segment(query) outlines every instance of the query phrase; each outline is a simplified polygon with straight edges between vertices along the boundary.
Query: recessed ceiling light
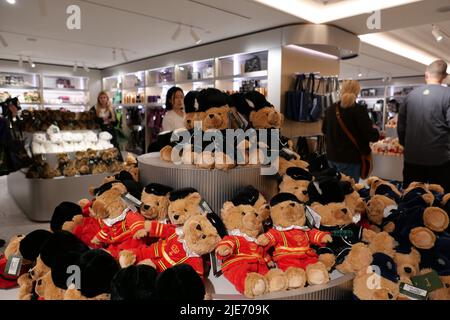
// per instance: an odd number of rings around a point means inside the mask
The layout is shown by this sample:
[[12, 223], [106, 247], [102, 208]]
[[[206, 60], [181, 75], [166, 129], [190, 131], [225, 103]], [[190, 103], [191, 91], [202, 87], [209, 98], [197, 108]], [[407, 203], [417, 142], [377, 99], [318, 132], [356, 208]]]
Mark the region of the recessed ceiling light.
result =
[[202, 41], [193, 28], [191, 28], [190, 33], [192, 37], [196, 44], [200, 44]]
[[16, 4], [16, 0], [6, 0], [8, 3], [13, 5]]
[[325, 6], [321, 3], [311, 0], [285, 0], [281, 1], [277, 0], [252, 0], [255, 1], [308, 21], [314, 23], [319, 24], [359, 15], [364, 14], [369, 14], [372, 12], [380, 10], [417, 2], [422, 1], [423, 0], [360, 0], [344, 1], [328, 4]]

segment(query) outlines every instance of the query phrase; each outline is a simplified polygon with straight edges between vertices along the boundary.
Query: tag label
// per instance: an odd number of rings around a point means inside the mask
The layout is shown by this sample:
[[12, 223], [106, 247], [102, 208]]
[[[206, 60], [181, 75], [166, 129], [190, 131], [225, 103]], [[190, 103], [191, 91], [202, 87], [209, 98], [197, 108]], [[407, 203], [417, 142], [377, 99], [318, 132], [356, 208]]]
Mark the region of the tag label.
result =
[[319, 194], [319, 195], [323, 195], [323, 193], [318, 182], [316, 181], [314, 181], [313, 184], [314, 185], [316, 189]]
[[399, 209], [397, 205], [389, 205], [391, 206], [387, 206], [384, 210], [383, 217], [386, 218], [390, 216], [392, 214], [393, 210]]
[[137, 212], [138, 211], [137, 208], [141, 208], [140, 207], [142, 204], [142, 202], [138, 199], [131, 195], [132, 194], [126, 193], [128, 194], [122, 195], [122, 199], [131, 211]]
[[407, 296], [408, 297], [413, 300], [426, 300], [427, 296], [427, 291], [408, 284], [402, 282], [401, 284], [400, 282], [400, 293]]
[[416, 276], [411, 278], [412, 283], [417, 287], [427, 291], [427, 292], [431, 292], [441, 288], [443, 287], [443, 284], [439, 277], [439, 276], [436, 271], [432, 271], [432, 272], [422, 275]]
[[22, 258], [21, 256], [13, 255], [8, 260], [5, 268], [5, 272], [7, 275], [14, 276], [19, 276], [22, 265]]
[[360, 222], [361, 218], [361, 214], [357, 213], [359, 214], [355, 214], [352, 219], [353, 223], [356, 224], [359, 222]]
[[321, 216], [310, 207], [308, 206], [306, 206], [306, 212], [305, 210], [307, 221], [307, 223], [310, 228], [319, 228], [320, 226]]
[[199, 204], [200, 208], [205, 214], [209, 213], [213, 213], [212, 209], [211, 208], [207, 202], [205, 201], [207, 200], [202, 199]]

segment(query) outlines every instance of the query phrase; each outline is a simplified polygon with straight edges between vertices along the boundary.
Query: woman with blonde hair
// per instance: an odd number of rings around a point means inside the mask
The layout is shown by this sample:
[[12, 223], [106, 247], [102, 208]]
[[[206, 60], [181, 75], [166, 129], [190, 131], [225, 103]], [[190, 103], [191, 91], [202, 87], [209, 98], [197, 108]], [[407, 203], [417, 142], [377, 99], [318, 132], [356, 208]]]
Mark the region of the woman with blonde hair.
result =
[[322, 130], [326, 140], [327, 158], [330, 166], [351, 177], [358, 183], [361, 176], [361, 163], [362, 155], [369, 155], [371, 151], [369, 143], [377, 141], [380, 137], [378, 129], [374, 125], [369, 117], [368, 112], [366, 107], [357, 103], [357, 98], [361, 89], [358, 81], [352, 80], [343, 80], [341, 87], [341, 97], [340, 102], [336, 103], [326, 110], [325, 117], [322, 126]]

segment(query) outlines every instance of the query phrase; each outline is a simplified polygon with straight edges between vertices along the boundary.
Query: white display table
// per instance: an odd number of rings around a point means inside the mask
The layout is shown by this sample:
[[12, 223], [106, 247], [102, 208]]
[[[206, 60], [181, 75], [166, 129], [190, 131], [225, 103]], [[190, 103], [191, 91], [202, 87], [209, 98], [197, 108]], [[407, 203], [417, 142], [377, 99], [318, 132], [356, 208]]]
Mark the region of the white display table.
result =
[[192, 165], [177, 165], [161, 160], [159, 152], [142, 155], [138, 157], [138, 164], [140, 172], [140, 181], [144, 186], [150, 183], [158, 183], [170, 186], [175, 189], [190, 187], [197, 189], [202, 196], [216, 213], [220, 215], [220, 210], [224, 202], [232, 199], [240, 189], [248, 185], [252, 185], [262, 193], [268, 201], [278, 192], [278, 184], [275, 176], [267, 176], [261, 175], [261, 167], [256, 165], [246, 166], [239, 166], [226, 171], [215, 169], [211, 170], [198, 168]]

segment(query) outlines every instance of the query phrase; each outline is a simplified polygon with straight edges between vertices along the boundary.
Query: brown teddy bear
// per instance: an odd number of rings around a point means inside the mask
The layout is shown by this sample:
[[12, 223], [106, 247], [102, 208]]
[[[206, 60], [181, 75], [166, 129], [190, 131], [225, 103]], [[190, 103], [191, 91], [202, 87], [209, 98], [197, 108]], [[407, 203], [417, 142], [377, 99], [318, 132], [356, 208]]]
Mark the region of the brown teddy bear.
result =
[[201, 196], [196, 189], [192, 188], [182, 188], [170, 192], [169, 197], [168, 216], [171, 223], [178, 226], [182, 226], [188, 218], [192, 216], [202, 214], [202, 211], [200, 205], [201, 200]]
[[187, 93], [184, 98], [185, 116], [184, 121], [184, 125], [187, 130], [190, 130], [194, 128], [194, 123], [199, 121], [202, 122], [205, 116], [205, 113], [199, 111], [199, 105], [197, 101], [197, 97], [199, 92], [197, 91], [192, 90]]
[[[146, 221], [146, 230], [150, 238], [157, 238], [160, 240], [148, 246], [141, 246], [134, 249], [121, 251], [119, 259], [120, 265], [124, 268], [136, 262], [152, 265], [159, 273], [173, 266], [183, 263], [191, 265], [200, 276], [204, 278], [204, 262], [202, 256], [206, 255], [214, 251], [225, 231], [220, 219], [217, 215], [208, 213], [207, 215], [197, 215], [189, 217], [184, 224], [181, 231], [175, 225], [167, 224], [162, 224], [157, 221]], [[218, 230], [222, 230], [220, 235]]]
[[388, 197], [392, 199], [397, 202], [398, 202], [402, 194], [401, 193], [396, 186], [393, 185], [393, 184], [374, 176], [369, 178], [367, 182], [370, 187], [370, 191], [369, 193], [372, 198], [375, 195], [383, 195]]
[[270, 207], [267, 202], [265, 198], [257, 189], [250, 185], [239, 190], [237, 194], [233, 198], [231, 201], [232, 204], [236, 206], [243, 205], [252, 205], [257, 213], [259, 221], [260, 219], [264, 223], [270, 216]]
[[83, 151], [77, 151], [75, 154], [75, 167], [78, 172], [82, 175], [85, 175], [90, 174], [89, 160], [87, 152]]
[[305, 283], [305, 279], [310, 284], [323, 284], [329, 282], [329, 276], [327, 268], [323, 262], [319, 261], [317, 253], [310, 246], [310, 244], [320, 245], [333, 241], [329, 232], [323, 232], [316, 229], [312, 229], [305, 227], [306, 221], [305, 207], [294, 195], [287, 193], [280, 193], [272, 198], [270, 202], [270, 215], [273, 222], [273, 227], [267, 232], [259, 236], [257, 243], [266, 247], [266, 249], [274, 247], [273, 259], [279, 268], [285, 272], [288, 279], [290, 288], [297, 288]]
[[367, 217], [371, 225], [371, 230], [378, 232], [382, 231], [393, 232], [393, 223], [389, 224], [385, 219], [390, 215], [392, 210], [397, 209], [397, 203], [393, 199], [383, 195], [373, 195], [367, 203]]
[[308, 187], [309, 183], [313, 180], [313, 176], [306, 170], [301, 168], [295, 167], [291, 167], [286, 170], [286, 174], [282, 177], [282, 181], [279, 186], [280, 193], [291, 193], [295, 195], [300, 201], [305, 203], [309, 201], [308, 192]]
[[169, 192], [173, 191], [173, 188], [163, 185], [155, 183], [151, 183], [146, 186], [142, 192], [141, 196], [141, 200], [142, 204], [139, 212], [143, 215], [146, 220], [156, 220], [163, 223], [167, 223], [168, 211], [169, 203]]
[[40, 300], [63, 300], [64, 298], [65, 290], [62, 289], [57, 287], [54, 283], [52, 279], [52, 273], [53, 272], [49, 271], [42, 277], [37, 280], [35, 290], [36, 294], [40, 297]]
[[288, 282], [285, 274], [280, 269], [273, 269], [269, 270], [267, 263], [271, 260], [264, 247], [257, 243], [257, 238], [263, 231], [263, 227], [262, 222], [253, 206], [247, 204], [243, 204], [236, 206], [231, 202], [226, 201], [221, 210], [221, 216], [228, 233], [218, 245], [215, 251], [216, 255], [222, 262], [221, 270], [226, 278], [235, 286], [236, 290], [248, 297], [252, 298], [263, 295], [267, 292], [273, 292], [287, 289]]
[[397, 266], [397, 268], [400, 278], [410, 278], [414, 276], [419, 275], [420, 271], [420, 264], [421, 256], [419, 252], [415, 248], [411, 247], [397, 247], [393, 258]]
[[92, 238], [91, 243], [95, 245], [102, 245], [116, 258], [120, 251], [126, 249], [139, 246], [142, 242], [141, 238], [143, 238], [146, 234], [144, 227], [144, 217], [138, 213], [132, 211], [123, 200], [122, 196], [128, 193], [127, 187], [123, 183], [117, 182], [110, 183], [109, 189], [98, 195], [92, 205], [92, 213], [94, 218], [101, 219], [101, 230]]

